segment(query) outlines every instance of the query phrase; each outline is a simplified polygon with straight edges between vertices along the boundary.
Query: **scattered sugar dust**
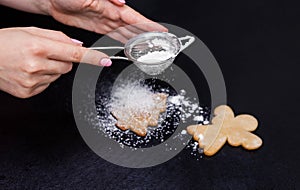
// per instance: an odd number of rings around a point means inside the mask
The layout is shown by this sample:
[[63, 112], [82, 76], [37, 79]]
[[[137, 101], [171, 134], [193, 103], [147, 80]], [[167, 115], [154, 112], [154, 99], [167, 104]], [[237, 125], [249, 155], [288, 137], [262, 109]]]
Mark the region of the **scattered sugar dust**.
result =
[[[192, 119], [197, 124], [209, 124], [209, 117], [210, 113], [208, 108], [204, 108], [199, 105], [196, 100], [186, 96], [186, 91], [183, 89], [177, 92], [171, 87], [158, 81], [151, 79], [150, 83], [146, 81], [125, 81], [120, 85], [113, 88], [110, 95], [103, 93], [99, 93], [96, 98], [96, 103], [98, 115], [96, 120], [91, 121], [98, 131], [104, 133], [106, 137], [113, 139], [120, 144], [120, 147], [127, 146], [131, 147], [132, 149], [149, 147], [157, 145], [167, 140], [175, 131], [180, 122], [186, 123], [187, 119]], [[140, 111], [142, 111], [152, 106], [154, 102], [152, 98], [153, 93], [165, 93], [169, 95], [167, 102], [167, 107], [166, 112], [160, 115], [159, 121], [157, 127], [148, 127], [147, 135], [144, 137], [139, 136], [129, 130], [123, 131], [116, 126], [116, 119], [111, 115], [111, 111], [114, 107], [123, 106], [129, 106]], [[191, 155], [196, 156], [198, 159], [202, 154], [201, 149], [198, 149], [198, 143], [192, 140], [186, 144], [183, 142], [187, 149], [191, 150]], [[186, 130], [182, 130], [181, 133], [173, 138], [183, 139], [184, 136], [189, 135]], [[172, 151], [168, 149], [167, 151]]]

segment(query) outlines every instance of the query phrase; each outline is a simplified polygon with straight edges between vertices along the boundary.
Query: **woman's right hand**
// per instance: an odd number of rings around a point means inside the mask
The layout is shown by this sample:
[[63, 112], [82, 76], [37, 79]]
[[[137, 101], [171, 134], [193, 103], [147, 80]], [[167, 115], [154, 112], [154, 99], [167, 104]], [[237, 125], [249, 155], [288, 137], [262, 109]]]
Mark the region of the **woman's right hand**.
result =
[[35, 95], [46, 89], [49, 85], [63, 74], [69, 72], [72, 68], [72, 62], [83, 62], [95, 65], [104, 66], [111, 66], [111, 61], [107, 55], [100, 52], [82, 47], [80, 42], [73, 40], [61, 32], [31, 27], [27, 27], [25, 28], [12, 28], [0, 29], [0, 40], [1, 44], [0, 49], [0, 89], [14, 96], [21, 98], [27, 98]]

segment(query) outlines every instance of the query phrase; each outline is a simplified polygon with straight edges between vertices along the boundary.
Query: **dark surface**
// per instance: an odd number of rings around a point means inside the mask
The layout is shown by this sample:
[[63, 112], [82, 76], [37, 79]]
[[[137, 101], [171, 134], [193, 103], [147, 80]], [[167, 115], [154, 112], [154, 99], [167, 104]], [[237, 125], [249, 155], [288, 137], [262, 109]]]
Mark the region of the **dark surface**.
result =
[[[300, 45], [299, 5], [295, 2], [253, 1], [180, 1], [129, 1], [133, 7], [152, 19], [180, 26], [195, 34], [205, 43], [215, 56], [223, 72], [227, 88], [228, 104], [238, 113], [251, 113], [259, 119], [259, 127], [256, 133], [263, 138], [264, 144], [259, 150], [251, 152], [226, 146], [215, 156], [198, 160], [190, 154], [190, 150], [185, 150], [168, 162], [151, 168], [141, 169], [132, 169], [116, 166], [100, 158], [89, 149], [80, 136], [74, 122], [70, 107], [72, 81], [76, 69], [62, 77], [41, 94], [30, 99], [21, 100], [1, 92], [0, 97], [1, 126], [0, 131], [0, 189], [137, 189], [295, 189], [299, 188], [299, 134], [300, 130], [299, 111], [299, 81], [300, 59], [299, 55]], [[60, 24], [48, 17], [24, 13], [1, 7], [1, 27], [22, 26], [35, 26], [59, 30], [74, 38], [81, 40], [89, 47], [100, 35], [95, 34]]]

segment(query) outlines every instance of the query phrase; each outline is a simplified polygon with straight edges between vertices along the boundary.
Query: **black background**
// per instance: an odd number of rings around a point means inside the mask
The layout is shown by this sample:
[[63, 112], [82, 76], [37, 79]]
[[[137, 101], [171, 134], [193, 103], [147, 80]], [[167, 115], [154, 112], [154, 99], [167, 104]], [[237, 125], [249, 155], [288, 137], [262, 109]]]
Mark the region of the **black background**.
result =
[[[40, 95], [24, 100], [13, 97], [0, 91], [0, 189], [156, 189], [295, 189], [299, 188], [299, 141], [300, 135], [299, 106], [300, 34], [300, 18], [299, 5], [294, 1], [277, 2], [264, 0], [256, 1], [186, 1], [132, 0], [127, 3], [148, 17], [157, 21], [173, 24], [189, 30], [203, 41], [215, 56], [223, 72], [227, 88], [228, 104], [238, 113], [251, 113], [259, 119], [259, 126], [256, 133], [263, 138], [264, 144], [259, 150], [250, 152], [239, 148], [233, 148], [227, 145], [215, 156], [198, 160], [190, 154], [190, 150], [185, 150], [166, 163], [146, 169], [132, 169], [116, 166], [102, 159], [90, 150], [81, 138], [75, 125], [70, 105], [72, 82], [76, 68], [59, 79]], [[88, 46], [98, 39], [101, 35], [62, 25], [49, 17], [20, 12], [0, 6], [1, 16], [1, 27], [34, 26], [62, 31], [71, 37], [81, 40]]]

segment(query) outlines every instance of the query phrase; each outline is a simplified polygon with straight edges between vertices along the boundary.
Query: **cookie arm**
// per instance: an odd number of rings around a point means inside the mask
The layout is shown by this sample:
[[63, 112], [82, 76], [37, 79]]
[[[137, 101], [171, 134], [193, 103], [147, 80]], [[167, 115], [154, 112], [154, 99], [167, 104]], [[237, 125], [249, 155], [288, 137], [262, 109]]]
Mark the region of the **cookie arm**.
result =
[[253, 150], [259, 148], [262, 144], [263, 142], [261, 138], [256, 135], [249, 132], [247, 132], [247, 136], [246, 137], [242, 143], [242, 145], [245, 149], [249, 150]]
[[256, 118], [250, 115], [246, 114], [240, 114], [242, 115], [237, 115], [233, 120], [231, 124], [232, 128], [233, 127], [241, 128], [247, 131], [254, 131], [258, 126], [258, 122]]
[[208, 156], [212, 156], [218, 152], [224, 145], [225, 144], [227, 139], [226, 135], [222, 134], [224, 133], [219, 133], [219, 134], [216, 139], [211, 146], [207, 149], [204, 148], [204, 154]]

